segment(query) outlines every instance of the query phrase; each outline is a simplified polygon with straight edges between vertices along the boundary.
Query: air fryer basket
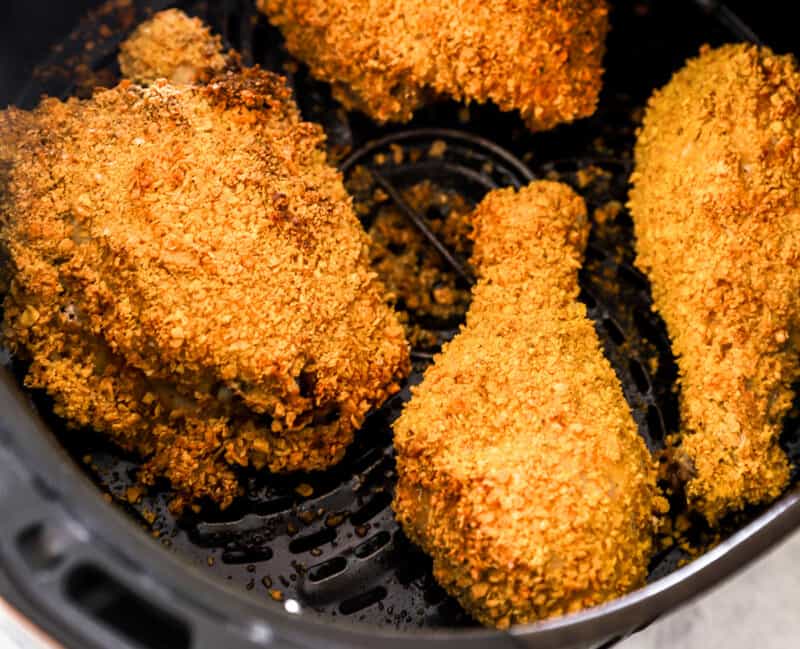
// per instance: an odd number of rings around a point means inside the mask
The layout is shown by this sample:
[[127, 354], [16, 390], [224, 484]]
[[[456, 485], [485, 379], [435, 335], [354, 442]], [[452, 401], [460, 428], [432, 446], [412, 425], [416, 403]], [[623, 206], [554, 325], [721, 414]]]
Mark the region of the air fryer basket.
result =
[[[168, 511], [168, 484], [152, 490], [140, 500], [129, 497], [138, 462], [90, 431], [69, 431], [49, 412], [47, 396], [18, 388], [25, 366], [8, 358], [0, 371], [0, 592], [8, 590], [14, 603], [69, 647], [138, 646], [152, 648], [359, 646], [457, 643], [462, 646], [597, 647], [613, 643], [721, 579], [783, 537], [800, 521], [800, 497], [794, 487], [777, 503], [726, 520], [720, 544], [680, 569], [687, 556], [680, 548], [665, 549], [652, 561], [649, 586], [607, 605], [570, 616], [501, 633], [480, 629], [432, 579], [430, 561], [404, 537], [389, 508], [395, 476], [390, 424], [410, 395], [407, 388], [370, 417], [340, 465], [326, 472], [278, 477], [246, 472], [246, 495], [223, 513], [210, 506], [177, 519]], [[351, 185], [366, 228], [381, 209], [393, 204], [423, 236], [431, 253], [466, 286], [470, 278], [467, 263], [439, 240], [430, 221], [446, 216], [447, 206], [410, 206], [406, 190], [425, 180], [473, 205], [493, 187], [522, 185], [534, 178], [554, 177], [574, 185], [597, 216], [581, 278], [582, 295], [648, 447], [656, 453], [677, 425], [676, 371], [662, 320], [652, 313], [648, 282], [632, 265], [632, 223], [623, 208], [616, 218], [603, 218], [625, 204], [637, 116], [652, 89], [662, 84], [702, 43], [758, 38], [724, 6], [709, 2], [615, 3], [601, 106], [593, 118], [543, 134], [529, 135], [518, 118], [487, 107], [442, 104], [423, 110], [410, 125], [378, 127], [361, 115], [346, 114], [331, 100], [327, 87], [312, 79], [281, 50], [281, 38], [246, 0], [165, 2], [116, 0], [86, 19], [37, 74], [17, 103], [29, 108], [43, 92], [56, 96], [85, 95], [94, 83], [114, 83], [118, 42], [151, 11], [175, 5], [203, 18], [251, 63], [287, 74], [306, 118], [322, 123], [328, 133], [330, 150]], [[782, 443], [795, 464], [800, 456], [800, 428], [789, 420]], [[442, 341], [456, 333], [458, 322], [419, 320]], [[417, 348], [409, 386], [419, 382], [433, 350]], [[711, 536], [697, 520], [692, 534], [699, 545]], [[368, 183], [354, 183], [367, 170]]]

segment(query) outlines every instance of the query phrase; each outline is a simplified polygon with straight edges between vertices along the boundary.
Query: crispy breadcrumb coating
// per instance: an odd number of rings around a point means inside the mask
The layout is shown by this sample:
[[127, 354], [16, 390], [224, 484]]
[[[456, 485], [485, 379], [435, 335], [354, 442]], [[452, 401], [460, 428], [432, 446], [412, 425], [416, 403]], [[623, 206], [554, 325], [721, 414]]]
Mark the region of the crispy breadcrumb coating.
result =
[[493, 102], [505, 111], [519, 110], [531, 130], [543, 130], [593, 114], [601, 85], [605, 36], [608, 29], [608, 8], [605, 0], [389, 0], [379, 3], [362, 0], [258, 0], [257, 5], [284, 34], [289, 52], [308, 64], [315, 77], [333, 84], [334, 95], [349, 109], [360, 109], [379, 122], [409, 120], [415, 110], [439, 95], [466, 101]]
[[768, 49], [742, 44], [704, 50], [651, 98], [636, 147], [636, 166], [630, 200], [637, 235], [638, 265], [651, 279], [655, 304], [666, 322], [680, 369], [682, 450], [691, 461], [694, 476], [686, 487], [691, 503], [713, 523], [729, 511], [776, 498], [788, 482], [789, 464], [779, 445], [782, 423], [793, 399], [792, 383], [800, 377], [800, 160], [800, 73], [792, 56], [777, 56]]
[[176, 84], [204, 83], [234, 64], [237, 57], [233, 52], [225, 53], [221, 38], [217, 35], [212, 35], [209, 28], [198, 18], [191, 18], [178, 9], [170, 9], [155, 14], [151, 19], [141, 24], [120, 46], [119, 63], [123, 76], [139, 84], [147, 85], [159, 79], [166, 79]]
[[46, 99], [33, 115], [12, 109], [0, 116], [0, 141], [26, 127], [7, 163], [8, 183], [0, 192], [0, 246], [10, 258], [11, 286], [5, 301], [4, 340], [14, 353], [31, 361], [26, 385], [47, 390], [55, 402], [55, 411], [73, 426], [95, 428], [146, 457], [145, 480], [167, 475], [177, 493], [176, 509], [205, 495], [226, 507], [240, 490], [232, 467], [250, 465], [275, 471], [323, 469], [339, 460], [368, 411], [397, 391], [410, 363], [402, 328], [384, 300], [383, 288], [369, 267], [368, 239], [355, 216], [339, 173], [326, 162], [321, 127], [302, 121], [281, 76], [252, 70], [220, 77], [207, 86], [172, 86], [163, 81], [147, 89], [124, 83], [87, 101]]
[[491, 192], [474, 213], [474, 264], [480, 276], [464, 328], [436, 359], [395, 426], [399, 481], [393, 508], [409, 537], [433, 556], [435, 578], [480, 622], [502, 628], [564, 614], [609, 600], [645, 583], [656, 514], [667, 505], [657, 492], [655, 466], [638, 432], [616, 376], [602, 352], [593, 324], [578, 299], [578, 275], [589, 230], [585, 204], [568, 186], [543, 180], [517, 192], [507, 189]]

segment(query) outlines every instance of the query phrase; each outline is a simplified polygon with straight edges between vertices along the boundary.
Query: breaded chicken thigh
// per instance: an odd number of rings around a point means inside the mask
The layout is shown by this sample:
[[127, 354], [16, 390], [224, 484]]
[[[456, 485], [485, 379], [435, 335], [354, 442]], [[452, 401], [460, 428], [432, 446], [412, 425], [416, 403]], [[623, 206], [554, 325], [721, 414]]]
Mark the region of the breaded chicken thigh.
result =
[[5, 181], [0, 190], [0, 246], [7, 257], [10, 289], [4, 303], [3, 340], [18, 357], [31, 361], [25, 384], [48, 391], [59, 414], [73, 427], [89, 427], [108, 434], [120, 445], [146, 456], [145, 479], [166, 475], [176, 492], [176, 509], [205, 496], [226, 507], [241, 489], [232, 468], [247, 465], [274, 471], [323, 469], [339, 461], [367, 413], [397, 391], [410, 363], [402, 329], [368, 263], [368, 239], [354, 213], [339, 172], [327, 164], [321, 127], [302, 121], [282, 78], [257, 69], [219, 77], [206, 86], [173, 86], [162, 82], [145, 89], [126, 83], [84, 101], [47, 99], [31, 114], [12, 109], [0, 115], [0, 141], [14, 136], [17, 145], [3, 148]]
[[600, 90], [605, 39], [608, 28], [608, 8], [605, 0], [388, 0], [376, 3], [365, 0], [256, 0], [257, 5], [284, 34], [289, 52], [309, 65], [313, 76], [333, 84], [334, 96], [348, 108], [361, 110], [377, 121], [408, 121], [416, 109], [439, 96], [470, 102], [493, 102], [505, 111], [518, 110], [531, 130], [543, 130], [593, 114]]
[[465, 326], [429, 368], [394, 428], [399, 480], [393, 507], [408, 536], [433, 557], [435, 578], [481, 623], [501, 628], [557, 616], [607, 601], [645, 584], [656, 516], [667, 505], [657, 492], [655, 465], [639, 434], [614, 371], [604, 356], [593, 325], [578, 299], [578, 274], [590, 230], [584, 201], [565, 185], [540, 180], [517, 192], [507, 189], [492, 191], [474, 212], [474, 265], [479, 276]]
[[655, 305], [667, 324], [680, 371], [682, 453], [687, 459], [692, 476], [686, 488], [690, 502], [713, 523], [729, 511], [777, 498], [789, 480], [789, 463], [779, 444], [782, 422], [793, 400], [792, 385], [800, 376], [800, 72], [792, 56], [777, 56], [768, 49], [744, 44], [705, 49], [650, 99], [636, 148], [636, 167], [629, 201], [637, 236], [638, 265], [652, 281]]

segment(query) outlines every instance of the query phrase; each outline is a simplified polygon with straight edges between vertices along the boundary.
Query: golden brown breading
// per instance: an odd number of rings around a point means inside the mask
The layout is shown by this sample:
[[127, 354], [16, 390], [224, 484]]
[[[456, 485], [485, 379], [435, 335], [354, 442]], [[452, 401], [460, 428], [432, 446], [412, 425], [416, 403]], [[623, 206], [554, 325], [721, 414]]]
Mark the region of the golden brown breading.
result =
[[289, 52], [309, 65], [314, 76], [333, 84], [334, 95], [349, 109], [360, 109], [378, 121], [408, 121], [415, 110], [438, 95], [482, 103], [490, 100], [506, 111], [519, 110], [531, 130], [541, 130], [593, 114], [601, 85], [604, 42], [608, 27], [608, 9], [605, 0], [389, 0], [379, 3], [360, 0], [258, 0], [257, 5], [283, 32]]
[[123, 76], [137, 83], [147, 85], [159, 79], [165, 79], [177, 84], [190, 84], [206, 82], [233, 65], [236, 58], [233, 53], [225, 53], [221, 38], [217, 35], [212, 35], [209, 28], [197, 18], [191, 18], [178, 9], [169, 9], [156, 14], [149, 20], [141, 24], [120, 46], [119, 63]]
[[800, 105], [800, 73], [793, 58], [749, 45], [728, 45], [715, 50], [705, 49], [651, 98], [636, 148], [636, 163], [630, 206], [635, 221], [639, 266], [652, 280], [655, 304], [668, 326], [680, 371], [682, 448], [694, 467], [687, 491], [690, 501], [713, 523], [728, 511], [776, 498], [788, 482], [789, 464], [778, 443], [783, 419], [793, 399], [791, 384], [800, 377], [800, 271]]
[[667, 504], [657, 495], [655, 465], [639, 435], [615, 373], [603, 355], [593, 325], [578, 299], [578, 275], [589, 230], [584, 201], [565, 185], [541, 180], [516, 193], [511, 188], [491, 192], [475, 211], [474, 262], [480, 277], [465, 326], [430, 368], [395, 426], [399, 481], [393, 506], [408, 536], [433, 556], [435, 577], [480, 622], [502, 628], [562, 614], [606, 601], [645, 583], [655, 516]]
[[124, 447], [147, 456], [146, 478], [167, 475], [177, 492], [176, 508], [205, 495], [226, 506], [240, 489], [230, 467], [248, 464], [273, 471], [326, 468], [340, 459], [367, 412], [395, 392], [410, 363], [403, 332], [368, 264], [368, 239], [355, 216], [339, 172], [327, 164], [321, 127], [302, 121], [281, 76], [252, 70], [215, 79], [209, 86], [172, 86], [163, 82], [146, 89], [124, 83], [85, 102], [45, 100], [32, 116], [12, 109], [0, 119], [0, 138], [20, 120], [29, 123], [27, 132], [13, 152], [9, 184], [0, 196], [0, 211], [6, 224], [0, 242], [10, 256], [13, 282], [5, 303], [4, 337], [11, 350], [32, 361], [26, 385], [46, 389], [55, 401], [56, 412], [75, 426], [88, 426], [109, 434]]

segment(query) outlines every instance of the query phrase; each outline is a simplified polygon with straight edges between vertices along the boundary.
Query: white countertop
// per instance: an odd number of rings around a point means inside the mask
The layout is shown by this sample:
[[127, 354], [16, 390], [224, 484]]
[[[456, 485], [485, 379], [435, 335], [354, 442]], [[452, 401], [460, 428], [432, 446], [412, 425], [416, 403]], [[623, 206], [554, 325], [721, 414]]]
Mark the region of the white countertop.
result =
[[793, 649], [800, 646], [800, 531], [796, 533], [780, 546], [713, 591], [666, 617], [617, 646], [618, 649]]
[[0, 649], [58, 649], [47, 641], [46, 637], [24, 620], [6, 604], [0, 598]]

